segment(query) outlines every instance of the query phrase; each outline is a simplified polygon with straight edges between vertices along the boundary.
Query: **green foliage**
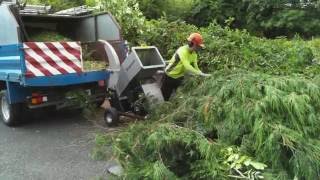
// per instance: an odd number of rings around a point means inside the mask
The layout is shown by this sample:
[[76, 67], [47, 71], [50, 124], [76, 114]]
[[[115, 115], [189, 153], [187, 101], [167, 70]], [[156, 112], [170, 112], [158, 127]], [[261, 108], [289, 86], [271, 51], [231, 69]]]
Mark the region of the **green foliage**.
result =
[[198, 30], [198, 28], [180, 21], [170, 22], [164, 19], [160, 19], [162, 20], [155, 20], [147, 21], [144, 26], [144, 30], [142, 34], [140, 36], [136, 37], [138, 40], [139, 44], [155, 45], [158, 47], [164, 57], [168, 59], [173, 55], [176, 49], [187, 41], [187, 37], [193, 32]]
[[[247, 156], [228, 151], [230, 149], [235, 150], [232, 148], [227, 148], [219, 149], [224, 146], [208, 141], [202, 134], [187, 128], [181, 127], [171, 123], [165, 124], [153, 123], [155, 124], [148, 124], [148, 127], [139, 124], [134, 126], [127, 131], [118, 136], [116, 140], [116, 152], [119, 158], [125, 162], [126, 171], [125, 179], [135, 179], [143, 177], [146, 179], [169, 179], [205, 177], [225, 178], [229, 171], [237, 169], [227, 162], [232, 155], [237, 155], [244, 161], [239, 163], [249, 163], [243, 167], [237, 167], [238, 172], [239, 171], [247, 169], [253, 170], [258, 169], [264, 170], [264, 165], [253, 161]], [[142, 130], [139, 134], [149, 133], [149, 136], [139, 136], [137, 133], [137, 129]], [[129, 135], [129, 139], [134, 140], [130, 144], [131, 148], [127, 147], [128, 143], [126, 135]], [[145, 146], [139, 145], [141, 140], [145, 141]], [[152, 128], [151, 125], [154, 125], [157, 130]], [[133, 133], [137, 137], [132, 137]], [[255, 167], [252, 166], [253, 163]]]
[[[229, 148], [226, 150], [226, 154], [227, 160], [223, 163], [227, 164], [232, 170], [234, 170], [236, 174], [237, 172], [237, 176], [232, 175], [229, 177], [237, 178], [256, 179], [262, 179], [264, 178], [259, 171], [260, 170], [264, 170], [267, 166], [264, 164], [257, 162], [253, 161], [250, 157], [246, 156], [241, 156], [238, 151], [238, 150], [233, 148]], [[245, 172], [241, 172], [240, 169], [250, 168]]]
[[[243, 177], [257, 179], [264, 177], [270, 179], [291, 179], [295, 177], [309, 179], [319, 179], [319, 160], [318, 137], [316, 133], [319, 129], [318, 111], [320, 104], [319, 79], [317, 75], [319, 71], [318, 60], [318, 41], [314, 40], [306, 42], [297, 37], [290, 41], [284, 38], [272, 40], [254, 37], [245, 31], [223, 28], [216, 24], [211, 24], [206, 28], [198, 28], [180, 21], [170, 22], [165, 19], [146, 21], [143, 31], [134, 38], [139, 44], [157, 45], [165, 58], [169, 59], [177, 48], [186, 42], [186, 37], [192, 32], [199, 31], [204, 35], [207, 48], [199, 55], [202, 68], [210, 72], [216, 72], [213, 77], [204, 81], [199, 78], [188, 79], [174, 100], [154, 109], [148, 122], [139, 123], [131, 126], [113, 139], [115, 154], [126, 169], [125, 179], [165, 179], [166, 177], [188, 179], [224, 179], [232, 177]], [[235, 148], [234, 155], [225, 155], [230, 147]], [[267, 164], [267, 169], [259, 170], [266, 166], [260, 163]]]
[[103, 134], [97, 134], [95, 138], [96, 145], [94, 149], [91, 151], [90, 155], [92, 159], [97, 160], [107, 160], [107, 157], [111, 156], [109, 155], [111, 150], [110, 149], [111, 139], [108, 137], [111, 135], [107, 136]]
[[178, 47], [186, 43], [187, 36], [192, 32], [200, 32], [204, 35], [205, 43], [207, 48], [200, 53], [200, 65], [209, 71], [213, 71], [217, 69], [231, 69], [239, 68], [264, 72], [266, 73], [279, 75], [281, 74], [302, 73], [311, 77], [319, 73], [319, 67], [316, 63], [319, 58], [319, 53], [317, 48], [318, 42], [317, 40], [306, 42], [297, 37], [289, 41], [283, 38], [272, 40], [251, 36], [248, 32], [239, 30], [232, 30], [228, 27], [224, 28], [216, 24], [211, 24], [205, 28], [198, 28], [180, 21], [170, 22], [164, 19], [160, 19], [146, 22], [145, 29], [141, 35], [137, 37], [140, 44], [156, 45], [162, 54], [166, 59], [170, 59]]
[[85, 0], [85, 4], [88, 6], [93, 7], [98, 5], [99, 4], [99, 0], [98, 2], [95, 0]]
[[170, 20], [175, 20], [184, 19], [189, 16], [194, 6], [198, 0], [161, 0], [163, 1], [155, 0], [138, 0], [141, 9], [144, 15], [149, 19], [157, 19], [163, 17], [161, 16], [165, 16]]
[[122, 30], [124, 34], [123, 34], [129, 42], [135, 43], [136, 41], [136, 36], [142, 33], [145, 21], [145, 18], [139, 8], [139, 4], [138, 4], [137, 0], [102, 0], [100, 2], [105, 10], [110, 12], [117, 20], [117, 21], [121, 26]]
[[91, 98], [85, 90], [81, 89], [80, 90], [76, 90], [70, 91], [66, 93], [66, 97], [70, 98], [70, 101], [67, 102], [70, 107], [77, 107], [81, 109], [82, 109], [82, 114], [86, 119], [90, 119], [95, 117], [96, 116], [97, 108], [96, 104], [91, 100]]
[[263, 0], [251, 0], [253, 1], [243, 0], [239, 1], [235, 0], [200, 0], [197, 6], [187, 20], [192, 23], [202, 26], [206, 26], [215, 21], [222, 25], [227, 25], [225, 21], [231, 17], [235, 18], [231, 26], [237, 28], [244, 28], [255, 34], [259, 34], [263, 33], [264, 36], [273, 37], [284, 35], [291, 37], [298, 33], [302, 36], [308, 37], [320, 34], [319, 28], [320, 26], [318, 15], [320, 10], [319, 5], [319, 1], [316, 0], [310, 1], [311, 3], [304, 4], [299, 1], [279, 0], [275, 1]]
[[244, 23], [245, 19], [237, 18], [238, 17], [242, 17], [244, 13], [243, 11], [244, 9], [244, 5], [243, 1], [235, 0], [199, 0], [196, 6], [191, 13], [190, 18], [189, 16], [188, 22], [190, 22], [199, 26], [206, 26], [208, 25], [215, 20], [216, 21], [220, 24], [225, 25], [225, 21], [231, 17], [232, 17], [236, 18], [234, 24], [241, 25]]
[[64, 36], [53, 31], [42, 31], [38, 32], [36, 31], [32, 31], [30, 35], [30, 41], [41, 42], [51, 42], [66, 41], [70, 41], [70, 39]]
[[[317, 68], [317, 66], [312, 64], [314, 57], [313, 52], [303, 40], [297, 38], [290, 41], [283, 39], [268, 40], [266, 39], [253, 37], [244, 31], [231, 31], [227, 29], [223, 29], [219, 26], [211, 25], [206, 29], [204, 29], [204, 33], [207, 39], [211, 37], [212, 41], [208, 41], [208, 51], [205, 51], [202, 57], [207, 58], [203, 60], [206, 63], [211, 64], [220, 70], [224, 66], [228, 68], [243, 68], [262, 71], [267, 73], [280, 74], [300, 73], [305, 71], [307, 67]], [[211, 60], [211, 57], [217, 57], [215, 58]]]
[[[300, 76], [276, 76], [242, 71], [224, 72], [220, 71], [215, 73], [213, 77], [205, 81], [190, 79], [174, 100], [166, 103], [155, 111], [149, 121], [132, 126], [118, 136], [114, 144], [117, 156], [126, 168], [128, 177], [150, 177], [149, 173], [155, 173], [150, 167], [150, 163], [157, 163], [162, 162], [168, 170], [180, 178], [186, 178], [203, 179], [207, 178], [224, 179], [229, 176], [247, 175], [252, 176], [257, 174], [256, 178], [263, 176], [281, 177], [285, 179], [296, 177], [306, 179], [318, 179], [320, 166], [319, 131], [319, 122], [320, 89], [318, 85]], [[259, 161], [268, 165], [268, 169], [264, 171], [265, 165], [254, 161]], [[230, 146], [240, 147], [230, 150]], [[262, 169], [262, 174], [251, 172], [257, 172]]]
[[308, 44], [307, 42], [309, 48], [312, 49], [313, 53], [315, 57], [315, 60], [318, 62], [320, 62], [320, 53], [319, 48], [320, 50], [320, 39], [313, 39], [309, 41], [308, 40]]
[[70, 8], [72, 7], [84, 5], [85, 4], [85, 0], [29, 0], [31, 1], [25, 0], [27, 3], [32, 4], [40, 4], [51, 5], [53, 7], [54, 11], [57, 11]]

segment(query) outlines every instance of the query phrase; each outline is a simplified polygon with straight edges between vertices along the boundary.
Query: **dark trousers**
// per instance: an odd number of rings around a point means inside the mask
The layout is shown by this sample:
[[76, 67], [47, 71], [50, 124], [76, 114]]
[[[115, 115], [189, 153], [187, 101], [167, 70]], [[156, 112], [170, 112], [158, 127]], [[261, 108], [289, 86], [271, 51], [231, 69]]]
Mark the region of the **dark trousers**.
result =
[[162, 84], [161, 90], [165, 101], [168, 101], [170, 98], [172, 94], [181, 84], [183, 80], [183, 78], [180, 78], [176, 79], [172, 78], [165, 74], [163, 79]]

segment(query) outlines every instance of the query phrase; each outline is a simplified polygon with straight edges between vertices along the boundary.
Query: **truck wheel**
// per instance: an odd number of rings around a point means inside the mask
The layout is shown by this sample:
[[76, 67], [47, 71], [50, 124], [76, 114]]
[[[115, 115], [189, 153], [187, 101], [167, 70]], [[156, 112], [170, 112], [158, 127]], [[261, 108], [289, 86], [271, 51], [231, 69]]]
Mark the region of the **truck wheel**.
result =
[[105, 112], [104, 118], [107, 125], [110, 127], [118, 125], [119, 121], [119, 115], [117, 109], [110, 107], [112, 108], [108, 108]]
[[1, 92], [0, 94], [1, 102], [0, 100], [1, 111], [0, 115], [4, 123], [9, 126], [14, 126], [19, 124], [21, 115], [22, 111], [21, 104], [12, 104], [10, 105], [7, 99], [6, 93], [5, 92]]

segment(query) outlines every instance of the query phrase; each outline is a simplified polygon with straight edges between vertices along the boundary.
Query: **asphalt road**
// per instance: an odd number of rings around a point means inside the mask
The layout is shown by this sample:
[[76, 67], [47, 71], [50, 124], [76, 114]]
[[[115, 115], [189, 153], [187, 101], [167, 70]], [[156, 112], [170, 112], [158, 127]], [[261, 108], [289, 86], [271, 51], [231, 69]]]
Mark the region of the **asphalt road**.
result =
[[102, 161], [95, 161], [91, 159], [89, 155], [94, 145], [94, 135], [101, 130], [80, 116], [79, 113], [61, 113], [56, 113], [44, 114], [37, 118], [32, 120], [20, 127], [16, 128], [9, 128], [0, 121], [0, 180], [87, 180], [96, 179], [103, 176], [107, 179], [106, 168], [106, 162]]

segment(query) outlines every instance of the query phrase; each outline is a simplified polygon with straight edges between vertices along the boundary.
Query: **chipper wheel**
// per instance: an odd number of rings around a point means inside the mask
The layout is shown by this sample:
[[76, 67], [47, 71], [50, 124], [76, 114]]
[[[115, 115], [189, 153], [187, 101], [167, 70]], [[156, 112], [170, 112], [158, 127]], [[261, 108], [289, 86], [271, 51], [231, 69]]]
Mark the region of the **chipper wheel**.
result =
[[106, 123], [109, 127], [116, 126], [118, 125], [119, 121], [119, 114], [117, 110], [117, 109], [110, 107], [112, 108], [108, 108], [105, 112], [104, 118]]
[[1, 118], [6, 125], [9, 126], [15, 126], [19, 124], [21, 119], [22, 109], [22, 105], [20, 104], [9, 104], [5, 91], [1, 91], [0, 94], [0, 114]]

